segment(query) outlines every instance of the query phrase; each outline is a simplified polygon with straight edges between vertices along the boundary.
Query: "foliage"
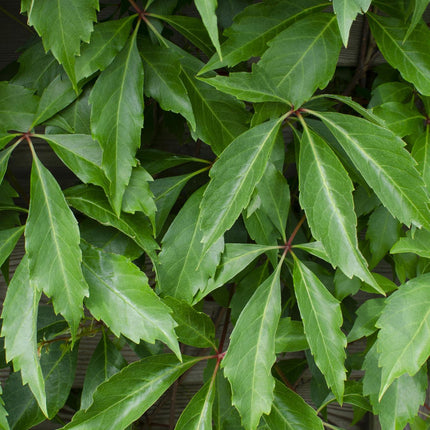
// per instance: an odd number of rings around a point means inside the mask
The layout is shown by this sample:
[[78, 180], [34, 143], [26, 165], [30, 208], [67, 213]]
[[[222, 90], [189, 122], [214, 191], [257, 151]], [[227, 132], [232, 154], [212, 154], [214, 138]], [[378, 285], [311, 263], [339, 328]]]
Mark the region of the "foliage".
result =
[[[333, 429], [326, 407], [332, 402], [352, 404], [357, 421], [368, 411], [378, 416], [383, 430], [429, 428], [420, 409], [425, 400], [430, 342], [430, 178], [430, 30], [422, 18], [428, 0], [304, 0], [267, 0], [248, 3], [243, 0], [120, 0], [106, 4], [97, 0], [21, 0], [21, 11], [36, 34], [22, 52], [16, 66], [3, 71], [0, 93], [0, 262], [7, 288], [2, 314], [2, 366], [12, 370], [0, 393], [0, 428], [26, 430], [45, 420], [61, 422], [57, 412], [66, 404], [76, 412], [64, 429], [139, 429], [147, 410], [190, 369], [202, 362], [206, 367], [201, 387], [181, 413], [175, 429]], [[366, 22], [357, 69], [337, 67], [342, 44], [346, 46], [357, 14]], [[82, 339], [97, 335], [99, 340], [77, 399], [70, 394]], [[64, 189], [61, 176], [53, 177], [41, 156], [41, 147], [49, 147], [59, 163], [74, 174], [75, 185]], [[19, 146], [32, 160], [30, 180], [19, 185], [11, 170]], [[297, 391], [300, 377], [307, 368], [311, 378], [313, 406], [306, 403]], [[26, 252], [14, 274], [9, 273], [9, 258], [22, 242]], [[128, 364], [121, 352], [126, 344], [142, 357]], [[225, 318], [213, 318], [209, 307], [214, 301]], [[381, 261], [392, 270], [387, 278], [378, 273]], [[354, 354], [347, 345], [360, 340]], [[166, 149], [164, 136], [174, 142]]]

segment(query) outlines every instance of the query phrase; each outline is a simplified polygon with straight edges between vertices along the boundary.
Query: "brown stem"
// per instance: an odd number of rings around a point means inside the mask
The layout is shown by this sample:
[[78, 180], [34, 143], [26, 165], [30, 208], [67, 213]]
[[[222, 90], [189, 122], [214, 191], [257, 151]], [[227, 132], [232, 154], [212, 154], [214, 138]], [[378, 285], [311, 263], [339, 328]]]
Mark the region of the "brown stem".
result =
[[292, 243], [295, 237], [306, 218], [306, 214], [305, 216], [304, 214], [297, 224], [289, 238], [286, 244], [285, 243], [285, 248], [287, 252], [291, 249]]
[[279, 376], [284, 383], [290, 390], [295, 391], [295, 387], [289, 382], [284, 374], [278, 365], [279, 364], [275, 364], [274, 367]]
[[173, 385], [171, 396], [171, 400], [169, 418], [169, 429], [172, 430], [174, 429], [175, 423], [176, 400], [176, 399], [178, 384], [178, 380], [176, 380]]

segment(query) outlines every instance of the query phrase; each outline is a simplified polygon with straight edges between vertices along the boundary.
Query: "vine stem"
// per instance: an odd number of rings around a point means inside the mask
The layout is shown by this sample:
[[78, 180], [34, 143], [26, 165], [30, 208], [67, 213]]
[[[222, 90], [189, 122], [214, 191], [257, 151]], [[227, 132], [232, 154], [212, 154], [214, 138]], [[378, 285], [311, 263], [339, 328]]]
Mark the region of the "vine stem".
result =
[[289, 238], [286, 244], [285, 245], [285, 249], [287, 253], [290, 249], [291, 250], [293, 240], [300, 229], [300, 228], [306, 219], [306, 215], [303, 215], [302, 217], [297, 224]]

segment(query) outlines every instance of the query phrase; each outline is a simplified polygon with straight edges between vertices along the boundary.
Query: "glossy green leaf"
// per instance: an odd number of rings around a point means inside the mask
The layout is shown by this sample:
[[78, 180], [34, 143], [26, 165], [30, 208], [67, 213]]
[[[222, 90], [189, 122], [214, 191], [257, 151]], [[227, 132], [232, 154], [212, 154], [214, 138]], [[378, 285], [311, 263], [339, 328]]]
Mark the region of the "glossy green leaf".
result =
[[148, 40], [144, 40], [139, 49], [140, 54], [143, 60], [145, 75], [145, 96], [153, 98], [159, 102], [161, 108], [166, 111], [170, 111], [181, 114], [188, 122], [191, 126], [192, 130], [195, 130], [196, 126], [193, 110], [185, 87], [180, 77], [181, 70], [180, 63], [180, 56], [176, 52], [164, 47], [151, 45]]
[[12, 252], [24, 231], [24, 226], [19, 226], [21, 227], [16, 227], [9, 229], [4, 230], [0, 230], [0, 267], [5, 262]]
[[429, 4], [429, 0], [415, 0], [411, 3], [413, 3], [413, 11], [410, 24], [407, 31], [405, 38], [406, 39], [407, 39], [416, 27], [421, 20], [422, 16], [426, 9]]
[[299, 171], [300, 204], [304, 210], [313, 235], [317, 240], [321, 241], [332, 265], [339, 268], [349, 277], [356, 276], [374, 287], [376, 291], [382, 292], [367, 269], [367, 263], [359, 250], [356, 229], [357, 222], [354, 208], [352, 194], [353, 187], [352, 182], [339, 160], [329, 146], [322, 138], [305, 126], [300, 144]]
[[269, 47], [258, 62], [259, 68], [255, 70], [258, 77], [258, 70], [263, 70], [266, 76], [270, 78], [281, 97], [288, 100], [293, 106], [298, 107], [311, 97], [317, 88], [324, 88], [333, 76], [341, 46], [341, 40], [338, 32], [335, 15], [327, 13], [318, 13], [306, 17], [293, 24], [268, 43]]
[[44, 122], [63, 109], [76, 99], [77, 95], [75, 92], [69, 79], [65, 76], [58, 75], [46, 88], [41, 95], [38, 107], [31, 128]]
[[143, 215], [138, 213], [134, 215], [124, 214], [118, 219], [109, 204], [102, 190], [95, 187], [79, 185], [71, 188], [65, 191], [65, 195], [69, 204], [79, 211], [92, 218], [104, 225], [114, 227], [134, 240], [152, 259], [155, 255], [155, 250], [158, 249], [158, 245], [153, 238], [151, 234], [151, 228], [149, 222]]
[[334, 294], [335, 298], [341, 301], [350, 295], [353, 296], [362, 288], [362, 282], [358, 277], [349, 278], [339, 269], [337, 269], [334, 276], [333, 280], [334, 286]]
[[423, 24], [416, 27], [405, 41], [408, 28], [402, 21], [396, 18], [379, 16], [374, 14], [368, 14], [369, 24], [373, 35], [384, 57], [394, 68], [398, 69], [402, 76], [405, 80], [414, 84], [419, 92], [425, 95], [430, 95], [430, 57], [428, 47], [428, 42], [430, 34], [430, 30]]
[[427, 188], [430, 189], [430, 127], [427, 125], [425, 132], [421, 134], [416, 140], [412, 149], [412, 155], [418, 164], [417, 169], [421, 175]]
[[220, 59], [222, 60], [222, 55], [219, 40], [218, 33], [217, 16], [215, 12], [217, 8], [218, 4], [217, 0], [194, 0], [195, 5], [202, 19], [202, 21], [217, 52]]
[[83, 254], [83, 267], [84, 275], [88, 283], [90, 292], [89, 297], [86, 301], [86, 306], [98, 321], [102, 319], [113, 333], [118, 337], [122, 334], [138, 344], [141, 339], [151, 343], [158, 339], [164, 341], [180, 358], [180, 353], [174, 330], [175, 323], [170, 314], [170, 310], [158, 297], [150, 287], [146, 275], [128, 259], [120, 255], [107, 253], [89, 246], [85, 246]]
[[233, 66], [252, 57], [257, 57], [262, 55], [267, 48], [267, 42], [274, 38], [278, 34], [293, 23], [309, 14], [322, 10], [330, 4], [316, 0], [306, 0], [299, 3], [289, 0], [284, 0], [273, 3], [259, 3], [248, 7], [235, 17], [233, 25], [224, 33], [227, 39], [221, 46], [223, 57], [222, 62], [217, 54], [213, 56], [200, 72], [201, 73], [220, 68], [224, 66]]
[[318, 241], [313, 241], [315, 242], [311, 242], [302, 244], [296, 244], [292, 246], [293, 250], [295, 248], [301, 249], [325, 261], [329, 262], [329, 258], [325, 249], [322, 243]]
[[284, 117], [280, 119], [269, 121], [252, 128], [235, 139], [221, 155], [210, 171], [211, 180], [204, 194], [201, 204], [200, 222], [203, 233], [203, 241], [205, 245], [205, 251], [211, 247], [232, 225], [249, 202], [252, 192], [262, 177], [277, 135]]
[[143, 65], [136, 44], [137, 26], [132, 36], [126, 45], [109, 66], [101, 73], [94, 86], [89, 99], [91, 106], [91, 128], [93, 137], [99, 142], [103, 150], [102, 166], [110, 182], [110, 189], [109, 198], [116, 214], [119, 215], [124, 191], [130, 180], [132, 167], [136, 165], [135, 154], [140, 145], [141, 137], [141, 129], [143, 125]]
[[311, 352], [318, 367], [324, 375], [325, 379], [340, 403], [342, 401], [346, 371], [344, 367], [345, 356], [346, 338], [340, 329], [343, 320], [339, 302], [335, 299], [312, 271], [295, 257], [294, 271], [293, 275], [295, 292], [300, 313], [302, 317], [305, 332]]
[[80, 134], [47, 134], [39, 136], [48, 142], [58, 156], [75, 175], [85, 183], [92, 183], [108, 190], [108, 184], [107, 179], [101, 167], [102, 155], [102, 151], [99, 144], [88, 135]]
[[[10, 427], [7, 418], [8, 413], [7, 412], [4, 407], [4, 402], [2, 398], [0, 396], [0, 428], [2, 428], [4, 430], [10, 430]], [[2, 390], [0, 386], [0, 395], [2, 395]]]
[[215, 379], [213, 378], [204, 384], [204, 385], [192, 398], [182, 413], [175, 427], [175, 430], [213, 430], [212, 421], [212, 407], [214, 402], [215, 390]]
[[381, 369], [378, 365], [377, 343], [367, 352], [363, 367], [365, 371], [363, 383], [363, 393], [369, 397], [375, 413], [379, 415], [379, 421], [383, 430], [403, 430], [408, 422], [417, 415], [419, 406], [423, 404], [426, 398], [427, 378], [426, 371], [422, 369], [412, 377], [406, 374], [404, 374], [394, 381], [383, 396], [384, 397], [378, 399], [381, 380]]
[[318, 113], [333, 134], [351, 159], [366, 181], [370, 185], [386, 208], [400, 221], [407, 225], [414, 224], [419, 227], [430, 228], [430, 213], [427, 206], [428, 196], [422, 180], [415, 167], [415, 162], [409, 153], [404, 148], [404, 142], [397, 137], [390, 131], [363, 119], [347, 115], [335, 113]]
[[380, 398], [384, 394], [393, 381], [404, 373], [415, 375], [430, 354], [430, 292], [428, 286], [430, 274], [424, 274], [407, 282], [403, 285], [387, 299], [385, 307], [381, 316], [378, 320], [377, 325], [380, 329], [378, 340], [379, 364], [382, 368]]
[[44, 167], [34, 153], [31, 175], [30, 202], [29, 213], [25, 230], [26, 241], [25, 245], [29, 260], [30, 278], [32, 285], [43, 292], [52, 299], [55, 311], [62, 314], [70, 325], [72, 336], [76, 335], [80, 320], [83, 316], [83, 298], [88, 295], [88, 288], [81, 271], [81, 252], [79, 246], [80, 237], [77, 222], [66, 202], [63, 194], [57, 182], [50, 172]]
[[116, 20], [103, 22], [95, 24], [93, 33], [91, 35], [90, 43], [82, 46], [80, 56], [76, 58], [75, 68], [77, 81], [79, 81], [90, 76], [99, 70], [103, 71], [114, 59], [117, 54], [124, 46], [130, 33], [131, 27], [136, 15]]
[[94, 395], [94, 401], [88, 409], [79, 411], [73, 418], [72, 422], [65, 426], [63, 430], [75, 429], [88, 430], [98, 428], [124, 428], [140, 417], [170, 386], [179, 376], [198, 362], [198, 358], [183, 356], [183, 362], [179, 362], [172, 354], [145, 358], [126, 367], [120, 372], [98, 387]]
[[414, 253], [422, 257], [430, 258], [430, 232], [423, 230], [419, 230], [414, 232], [408, 230], [406, 237], [403, 237], [398, 240], [391, 249], [390, 253], [394, 254], [405, 253]]
[[34, 91], [29, 90], [24, 87], [6, 82], [0, 82], [0, 130], [14, 130], [22, 132], [28, 131], [33, 123], [39, 100], [37, 96], [33, 95]]
[[309, 348], [308, 343], [306, 337], [304, 333], [303, 323], [299, 321], [291, 320], [291, 317], [287, 317], [285, 318], [281, 318], [279, 322], [276, 334], [275, 345], [275, 349], [276, 353], [287, 352], [291, 352], [304, 350]]
[[175, 329], [179, 341], [185, 344], [201, 348], [206, 348], [211, 347], [216, 349], [215, 340], [215, 327], [209, 316], [202, 312], [199, 312], [186, 302], [167, 296], [163, 300], [169, 307], [172, 311], [172, 316], [178, 325]]
[[80, 55], [80, 47], [81, 41], [89, 43], [91, 34], [93, 30], [93, 22], [97, 20], [96, 15], [96, 11], [98, 8], [98, 0], [78, 0], [63, 2], [36, 2], [33, 0], [22, 4], [22, 11], [27, 12], [28, 19], [28, 23], [33, 26], [41, 37], [46, 51], [50, 50], [56, 58], [63, 66], [75, 87], [76, 87], [75, 64], [75, 56]]
[[221, 253], [224, 247], [224, 242], [221, 237], [209, 250], [199, 265], [199, 261], [203, 256], [204, 246], [201, 242], [203, 235], [198, 222], [199, 206], [204, 189], [198, 189], [187, 201], [170, 226], [162, 241], [162, 250], [159, 256], [159, 264], [157, 265], [158, 287], [163, 294], [182, 299], [189, 303], [193, 302], [193, 298], [198, 291], [206, 289], [208, 281], [214, 274], [219, 263]]
[[2, 182], [5, 175], [7, 171], [9, 159], [12, 154], [12, 153], [17, 146], [18, 146], [19, 142], [17, 142], [5, 149], [0, 152], [0, 183]]
[[377, 330], [376, 323], [381, 314], [383, 309], [385, 305], [385, 298], [376, 298], [368, 300], [362, 304], [356, 312], [357, 317], [351, 330], [347, 338], [349, 342], [353, 342], [365, 336], [369, 336]]
[[0, 149], [2, 149], [13, 139], [19, 136], [20, 135], [16, 133], [12, 134], [2, 131], [0, 131]]
[[386, 103], [395, 102], [400, 103], [404, 103], [412, 99], [413, 91], [413, 87], [409, 84], [405, 82], [389, 82], [376, 86], [372, 91], [372, 97], [368, 105], [369, 109]]
[[280, 279], [280, 264], [277, 270], [259, 286], [241, 313], [230, 337], [230, 344], [222, 364], [225, 375], [230, 382], [232, 389], [232, 403], [240, 413], [243, 427], [247, 430], [255, 429], [263, 413], [268, 414], [272, 405], [275, 382], [271, 372], [271, 368], [276, 359], [275, 346], [276, 329], [281, 314]]
[[274, 400], [270, 414], [263, 418], [270, 430], [323, 430], [323, 423], [317, 415], [315, 410], [310, 406], [297, 394], [278, 381], [275, 386], [274, 395]]
[[36, 335], [37, 333], [37, 318], [38, 304], [41, 296], [41, 292], [34, 289], [30, 283], [28, 260], [25, 256], [17, 269], [8, 288], [6, 298], [3, 305], [2, 318], [3, 322], [1, 335], [5, 338], [6, 357], [7, 361], [13, 361], [14, 371], [17, 372], [21, 370], [22, 381], [23, 385], [28, 384], [38, 403], [44, 414], [48, 416], [46, 401], [45, 384], [38, 356]]
[[369, 246], [371, 254], [370, 265], [375, 266], [388, 252], [393, 245], [397, 242], [400, 237], [401, 225], [383, 206], [379, 206], [369, 217], [368, 226], [366, 233], [366, 239], [369, 240]]
[[104, 330], [102, 336], [92, 356], [87, 369], [81, 396], [81, 409], [86, 409], [91, 405], [93, 395], [99, 385], [121, 370], [121, 369], [128, 364], [119, 351], [109, 339]]

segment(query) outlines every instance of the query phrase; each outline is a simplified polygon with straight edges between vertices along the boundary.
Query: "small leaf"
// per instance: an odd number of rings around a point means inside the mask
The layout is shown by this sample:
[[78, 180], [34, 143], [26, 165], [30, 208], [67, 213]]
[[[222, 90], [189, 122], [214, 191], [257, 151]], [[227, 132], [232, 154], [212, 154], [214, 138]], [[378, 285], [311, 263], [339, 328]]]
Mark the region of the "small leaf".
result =
[[[0, 428], [2, 428], [2, 430], [10, 430], [10, 427], [7, 418], [8, 414], [4, 407], [4, 402], [2, 398], [0, 396]], [[2, 390], [0, 386], [0, 395], [2, 394]]]
[[21, 226], [8, 229], [4, 230], [0, 230], [0, 267], [5, 262], [12, 252], [24, 231], [25, 226]]
[[372, 97], [368, 105], [368, 109], [387, 103], [395, 102], [400, 103], [405, 103], [411, 100], [413, 95], [413, 86], [405, 82], [386, 82], [375, 87], [372, 91]]
[[399, 239], [390, 250], [390, 253], [394, 254], [405, 253], [414, 253], [422, 257], [430, 258], [430, 248], [429, 244], [430, 236], [430, 232], [425, 230], [421, 230], [415, 231], [412, 235], [412, 230], [407, 232], [407, 236]]
[[167, 296], [163, 300], [169, 307], [172, 311], [172, 316], [178, 325], [175, 329], [179, 341], [185, 344], [201, 348], [213, 347], [216, 351], [215, 338], [215, 328], [211, 319], [204, 313], [196, 311], [195, 309], [186, 302]]
[[405, 41], [407, 39], [416, 27], [421, 20], [422, 16], [426, 9], [429, 3], [429, 0], [415, 0], [412, 2], [414, 6], [413, 12], [408, 30], [405, 37]]
[[61, 313], [68, 322], [71, 328], [72, 338], [76, 335], [80, 320], [83, 316], [83, 298], [88, 295], [88, 288], [82, 274], [80, 265], [82, 260], [79, 245], [80, 238], [77, 222], [66, 202], [63, 194], [58, 184], [52, 175], [41, 163], [34, 153], [31, 175], [29, 213], [25, 230], [26, 241], [25, 245], [29, 260], [30, 278], [32, 284], [52, 299], [55, 311]]
[[412, 149], [412, 155], [418, 164], [417, 169], [421, 175], [427, 188], [430, 189], [430, 127], [427, 125], [425, 132], [419, 135], [415, 141], [414, 145]]
[[390, 17], [385, 17], [369, 13], [367, 15], [372, 33], [384, 57], [393, 67], [397, 69], [405, 80], [413, 83], [419, 92], [424, 95], [430, 95], [430, 59], [427, 48], [430, 32], [428, 28], [423, 23], [415, 28], [405, 40], [407, 34], [408, 28], [401, 20]]
[[214, 402], [215, 390], [215, 379], [213, 378], [206, 382], [202, 388], [195, 394], [182, 413], [175, 427], [175, 430], [212, 430], [212, 406]]
[[304, 335], [303, 323], [299, 321], [294, 321], [289, 317], [280, 319], [276, 333], [275, 348], [276, 353], [287, 352], [301, 351], [309, 348], [307, 340], [305, 334]]
[[155, 258], [155, 250], [158, 249], [158, 245], [152, 237], [149, 222], [143, 215], [138, 213], [134, 215], [126, 214], [122, 214], [121, 218], [117, 218], [109, 204], [102, 190], [95, 187], [80, 185], [68, 189], [64, 192], [68, 202], [76, 209], [104, 225], [114, 227], [134, 240], [151, 258]]
[[157, 339], [164, 341], [180, 358], [180, 353], [174, 330], [175, 323], [170, 314], [170, 309], [163, 303], [149, 286], [147, 276], [128, 259], [116, 254], [109, 254], [86, 245], [83, 254], [83, 270], [90, 289], [90, 294], [86, 302], [87, 307], [97, 320], [102, 319], [116, 336], [124, 335], [137, 344], [141, 339], [153, 343]]
[[132, 37], [110, 65], [101, 73], [94, 86], [89, 99], [92, 106], [91, 111], [91, 128], [93, 137], [99, 142], [103, 150], [103, 157], [102, 166], [110, 182], [110, 190], [109, 197], [116, 215], [120, 215], [122, 199], [125, 189], [129, 182], [133, 166], [136, 166], [135, 153], [141, 143], [141, 129], [143, 125], [143, 65], [136, 44], [138, 25], [135, 30]]
[[[38, 403], [44, 414], [48, 416], [46, 401], [45, 384], [39, 360], [37, 348], [37, 318], [38, 304], [41, 296], [41, 292], [36, 290], [30, 285], [28, 258], [25, 256], [19, 265], [15, 274], [8, 288], [6, 298], [3, 305], [2, 318], [3, 322], [1, 335], [5, 338], [6, 359], [13, 362], [15, 372], [21, 370], [22, 382], [23, 385], [28, 384]], [[19, 319], [16, 315], [20, 315]]]
[[204, 234], [202, 240], [205, 244], [205, 251], [211, 247], [232, 225], [249, 202], [252, 192], [262, 177], [280, 126], [285, 116], [256, 126], [236, 138], [221, 155], [210, 171], [211, 180], [204, 194], [201, 204], [200, 223]]
[[324, 247], [322, 243], [318, 241], [313, 241], [315, 242], [311, 242], [302, 244], [296, 244], [291, 247], [301, 249], [325, 261], [329, 262], [329, 258]]
[[[333, 0], [333, 7], [338, 23], [339, 28], [344, 46], [347, 47], [348, 43], [349, 35], [351, 26], [357, 15], [362, 9], [362, 5], [363, 1], [353, 0]], [[370, 5], [370, 1], [365, 1], [367, 7], [362, 12], [366, 12], [369, 5]]]
[[263, 418], [270, 430], [323, 430], [323, 423], [318, 417], [315, 410], [310, 406], [297, 394], [283, 385], [281, 382], [277, 381], [275, 386], [274, 395], [274, 400], [270, 414]]
[[81, 410], [73, 417], [72, 422], [65, 426], [64, 430], [76, 429], [85, 430], [108, 428], [124, 428], [140, 417], [169, 387], [179, 376], [198, 362], [198, 358], [183, 356], [183, 362], [179, 362], [173, 355], [162, 355], [145, 358], [127, 366], [120, 372], [98, 387], [94, 395], [94, 400], [91, 406], [86, 410]]
[[363, 337], [368, 337], [377, 330], [376, 323], [382, 312], [384, 308], [385, 304], [385, 298], [376, 298], [374, 299], [370, 299], [363, 303], [356, 312], [357, 317], [351, 330], [347, 338], [348, 342], [353, 342]]
[[379, 364], [382, 368], [380, 398], [382, 397], [394, 380], [403, 374], [415, 375], [430, 355], [430, 292], [428, 286], [430, 274], [425, 274], [413, 279], [404, 284], [387, 299], [385, 308], [377, 323], [377, 327], [381, 328], [378, 337]]
[[215, 12], [217, 7], [217, 0], [193, 0], [199, 13], [206, 28], [210, 38], [217, 52], [220, 59], [222, 60], [222, 55], [218, 35], [217, 17]]
[[263, 413], [267, 414], [270, 412], [273, 400], [274, 379], [271, 373], [271, 368], [276, 359], [275, 348], [276, 329], [281, 313], [280, 280], [280, 272], [281, 264], [279, 264], [277, 270], [259, 286], [241, 313], [230, 338], [230, 344], [222, 364], [226, 376], [230, 382], [232, 389], [232, 402], [241, 415], [242, 424], [246, 430], [250, 430], [256, 428]]
[[101, 383], [105, 381], [118, 372], [128, 364], [116, 347], [109, 339], [104, 330], [102, 336], [92, 356], [87, 368], [81, 396], [81, 409], [88, 409], [92, 402], [93, 398], [93, 394]]
[[5, 175], [7, 171], [9, 159], [12, 154], [12, 153], [17, 146], [18, 146], [19, 142], [17, 142], [5, 149], [0, 152], [0, 183], [2, 182]]
[[299, 309], [303, 321], [305, 333], [313, 356], [318, 367], [324, 375], [327, 383], [340, 403], [342, 402], [346, 372], [344, 366], [345, 356], [346, 338], [340, 329], [343, 320], [339, 302], [331, 295], [314, 273], [295, 257], [294, 271], [293, 275], [295, 292]]

